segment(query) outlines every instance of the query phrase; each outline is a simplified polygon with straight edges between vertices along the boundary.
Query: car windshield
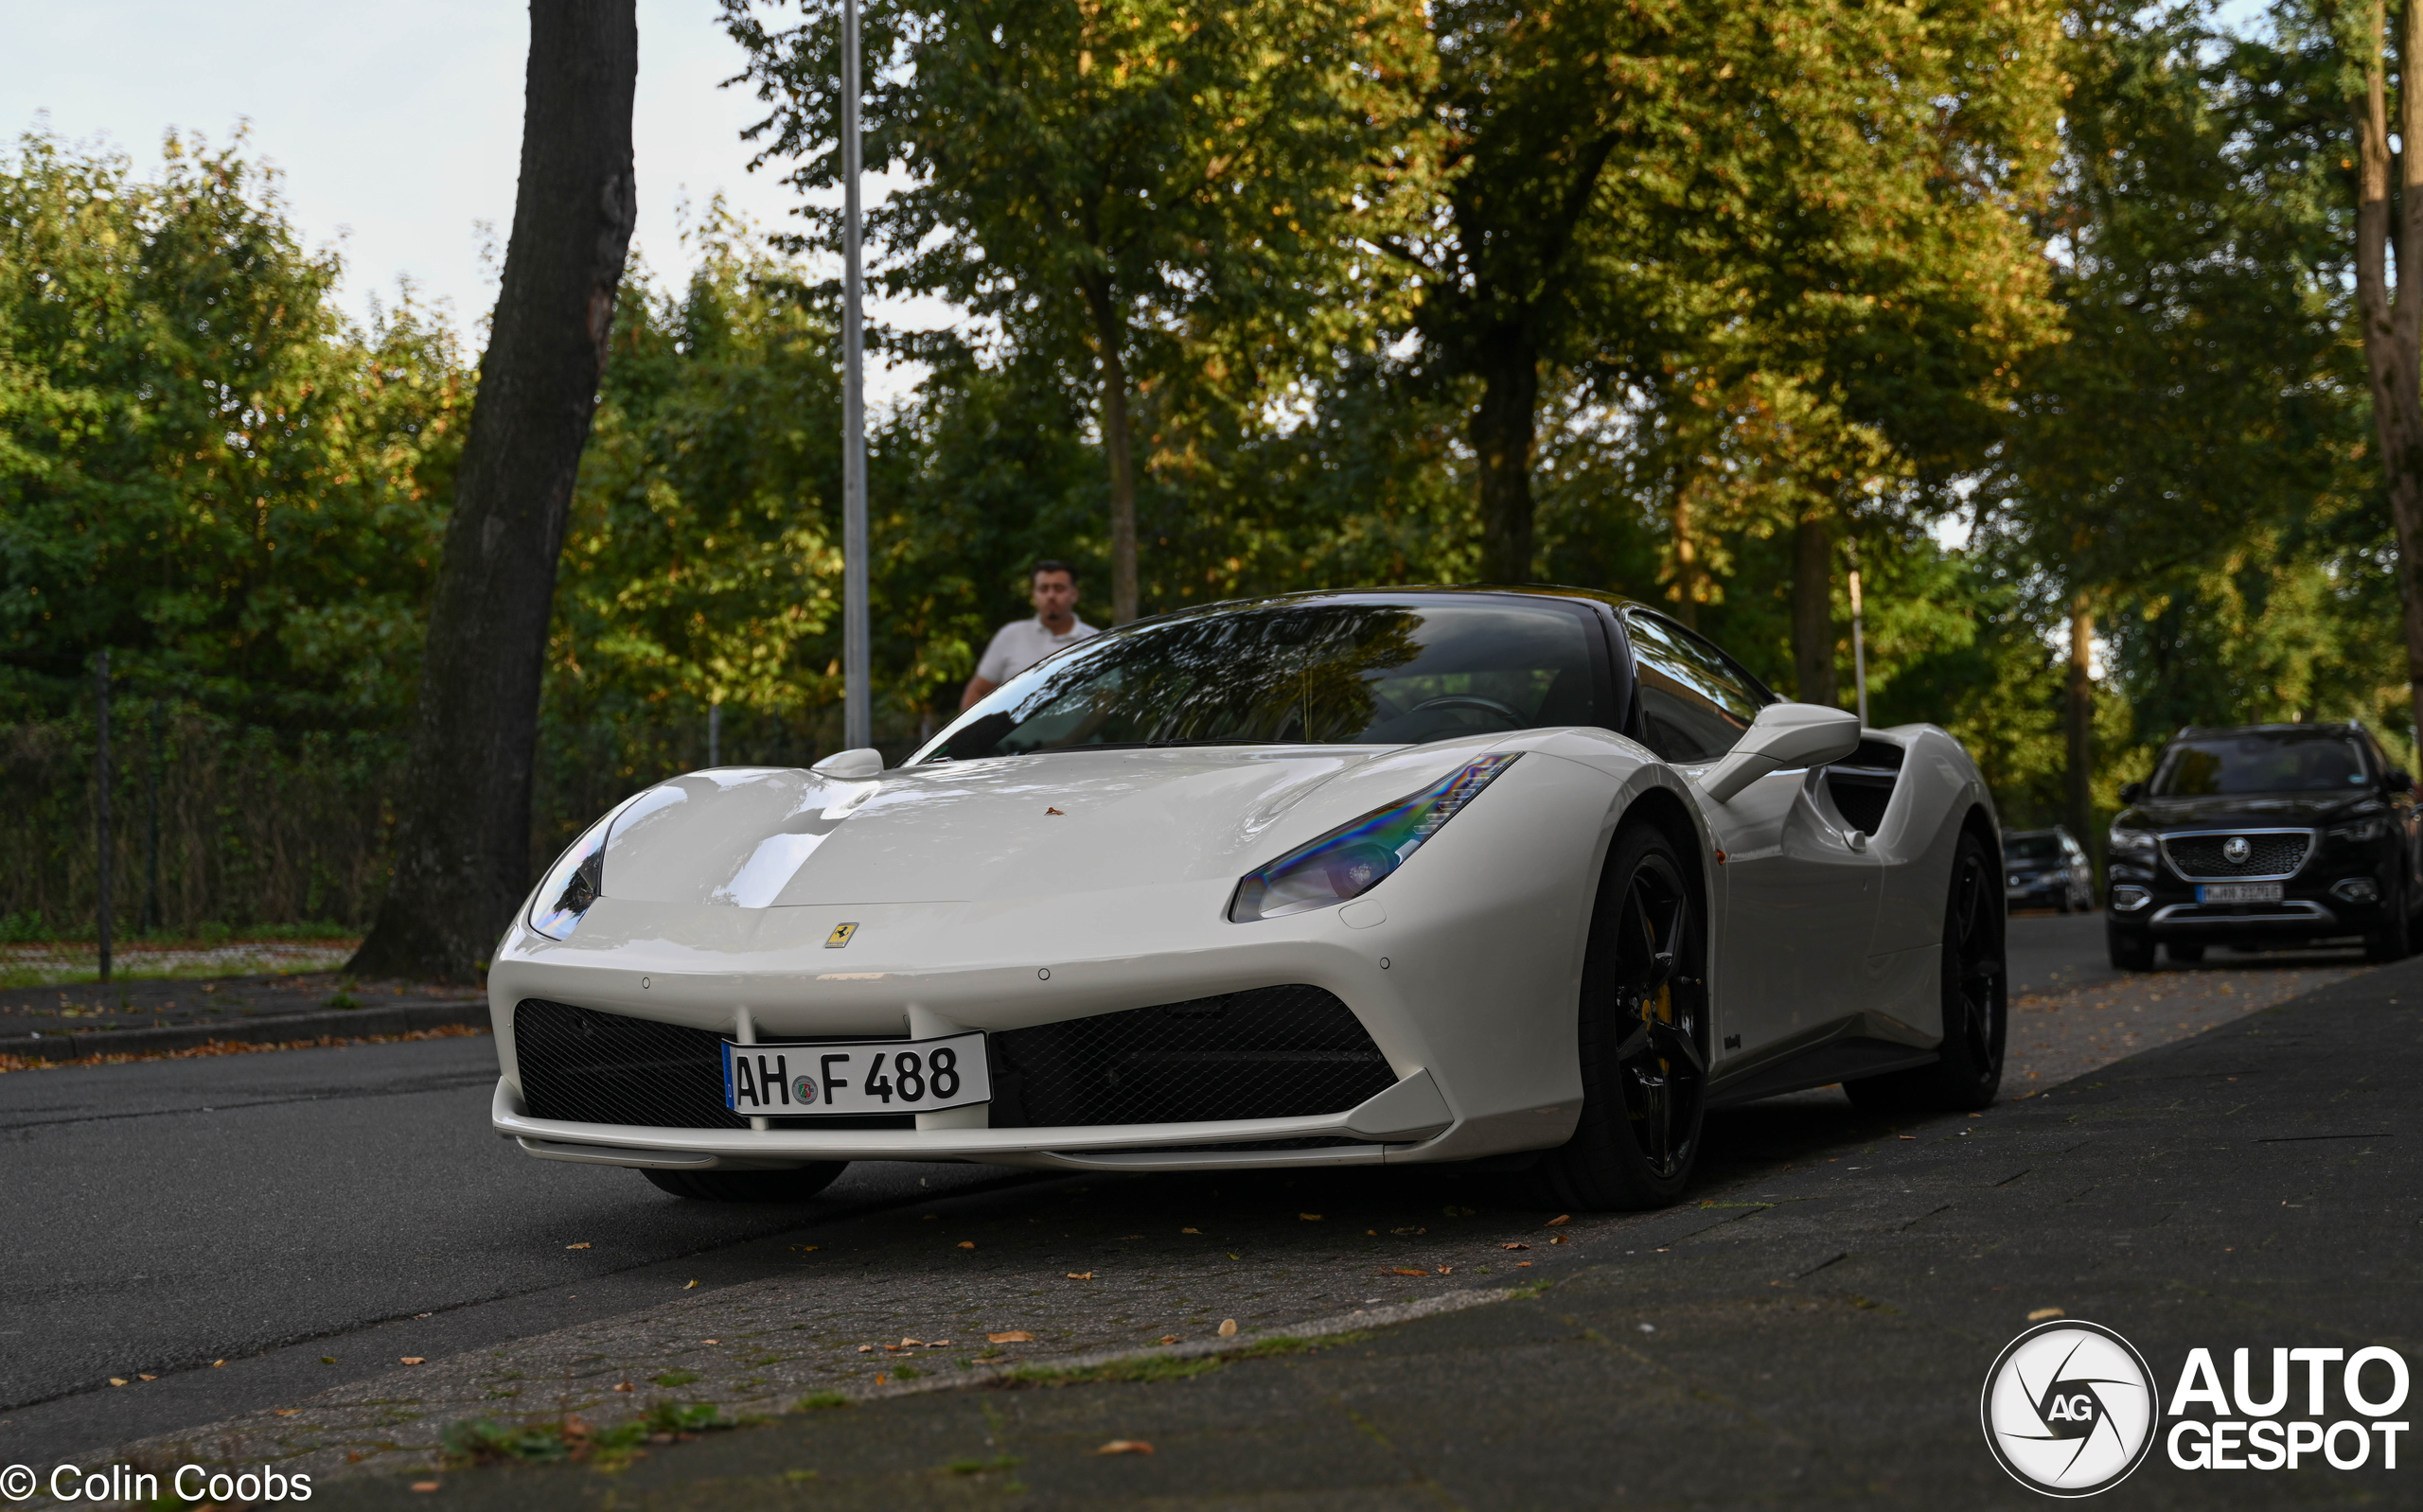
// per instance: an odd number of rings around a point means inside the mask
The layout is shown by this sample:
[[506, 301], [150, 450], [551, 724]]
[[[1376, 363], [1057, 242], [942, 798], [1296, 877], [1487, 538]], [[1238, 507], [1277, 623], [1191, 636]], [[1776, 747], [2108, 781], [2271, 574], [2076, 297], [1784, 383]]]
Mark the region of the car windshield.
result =
[[972, 708], [916, 759], [961, 760], [1057, 749], [1232, 744], [1417, 744], [1456, 736], [1565, 725], [1611, 725], [1600, 702], [1592, 648], [1597, 630], [1581, 605], [1442, 598], [1413, 601], [1335, 600], [1203, 612], [1092, 638], [1015, 677]]
[[2254, 736], [2208, 737], [2178, 743], [2166, 752], [2149, 788], [2153, 797], [2175, 797], [2350, 790], [2368, 782], [2364, 759], [2356, 741], [2342, 737]]
[[2006, 848], [2007, 856], [2013, 860], [2043, 861], [2061, 858], [2062, 853], [2058, 836], [2050, 835], [2017, 835], [2009, 838]]

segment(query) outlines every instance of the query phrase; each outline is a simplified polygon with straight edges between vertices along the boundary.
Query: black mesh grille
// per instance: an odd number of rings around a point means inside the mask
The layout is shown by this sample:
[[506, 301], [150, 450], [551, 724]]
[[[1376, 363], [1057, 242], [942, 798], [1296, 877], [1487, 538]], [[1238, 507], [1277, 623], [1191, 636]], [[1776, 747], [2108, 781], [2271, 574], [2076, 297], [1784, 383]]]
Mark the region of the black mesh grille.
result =
[[[2184, 876], [2197, 879], [2220, 879], [2248, 876], [2279, 876], [2295, 872], [2302, 864], [2312, 840], [2310, 835], [2302, 832], [2286, 834], [2199, 835], [2171, 837], [2163, 842], [2173, 865]], [[2233, 840], [2244, 840], [2247, 851], [2243, 860], [2232, 861], [2226, 850]]]
[[1311, 1116], [1346, 1111], [1392, 1085], [1396, 1079], [1371, 1039], [1341, 999], [1320, 988], [1291, 984], [990, 1034], [995, 1096], [990, 1121], [995, 1128], [1153, 1123]]
[[724, 1106], [719, 1033], [594, 1011], [534, 998], [517, 1003], [514, 1020], [516, 1056], [524, 1100], [532, 1116], [555, 1120], [678, 1128], [748, 1128], [748, 1120]]

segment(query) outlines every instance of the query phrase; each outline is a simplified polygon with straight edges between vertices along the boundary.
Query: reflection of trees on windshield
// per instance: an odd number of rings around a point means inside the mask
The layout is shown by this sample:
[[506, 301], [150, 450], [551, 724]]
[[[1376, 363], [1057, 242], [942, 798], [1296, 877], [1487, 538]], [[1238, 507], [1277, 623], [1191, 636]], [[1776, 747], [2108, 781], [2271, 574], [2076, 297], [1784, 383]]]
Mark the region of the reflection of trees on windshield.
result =
[[2210, 796], [2243, 793], [2345, 790], [2366, 783], [2364, 763], [2356, 744], [2342, 738], [2250, 738], [2223, 741], [2203, 741], [2173, 747], [2153, 780], [2152, 790], [2156, 796]]
[[1548, 723], [1595, 723], [1585, 624], [1562, 608], [1521, 605], [1325, 603], [1223, 612], [1101, 637], [1010, 682], [946, 736], [936, 755], [954, 760], [1080, 746], [1341, 743], [1406, 743]]

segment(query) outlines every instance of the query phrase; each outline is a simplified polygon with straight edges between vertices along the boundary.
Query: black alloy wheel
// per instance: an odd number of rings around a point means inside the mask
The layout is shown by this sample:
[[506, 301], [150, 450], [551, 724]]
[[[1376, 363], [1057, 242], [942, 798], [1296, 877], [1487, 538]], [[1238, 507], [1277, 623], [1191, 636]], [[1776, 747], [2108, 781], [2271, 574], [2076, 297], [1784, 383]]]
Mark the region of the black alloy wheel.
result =
[[1578, 1128], [1566, 1145], [1547, 1154], [1535, 1171], [1544, 1202], [1583, 1209], [1651, 1208], [1673, 1204], [1690, 1178], [1700, 1149], [1708, 1066], [1704, 916], [1701, 898], [1670, 841], [1646, 824], [1618, 833], [1602, 873], [1584, 965], [1578, 1029], [1583, 1104]]
[[644, 1169], [644, 1176], [660, 1190], [689, 1200], [729, 1203], [792, 1203], [808, 1201], [829, 1186], [847, 1168], [848, 1162], [818, 1162], [788, 1169], [767, 1170], [731, 1169], [680, 1170]]
[[1845, 1091], [1862, 1111], [1884, 1113], [1980, 1110], [1991, 1104], [1999, 1089], [2008, 1029], [2003, 912], [1993, 902], [1995, 872], [1985, 846], [1975, 835], [1963, 834], [1955, 853], [1947, 905], [1942, 955], [1942, 1041], [1936, 1064], [1845, 1082]]
[[2382, 903], [2382, 923], [2364, 935], [2364, 958], [2367, 961], [2385, 963], [2403, 959], [2412, 953], [2412, 927], [2408, 911], [2409, 902], [2405, 888], [2401, 886], [2391, 892]]

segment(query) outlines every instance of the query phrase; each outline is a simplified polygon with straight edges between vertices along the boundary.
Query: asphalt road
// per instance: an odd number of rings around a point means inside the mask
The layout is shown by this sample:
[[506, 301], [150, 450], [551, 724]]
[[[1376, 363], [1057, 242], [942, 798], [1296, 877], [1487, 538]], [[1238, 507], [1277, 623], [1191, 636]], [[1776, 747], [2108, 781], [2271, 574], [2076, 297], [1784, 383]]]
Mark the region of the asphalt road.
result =
[[[0, 1077], [0, 1136], [10, 1208], [0, 1261], [0, 1456], [26, 1460], [120, 1443], [282, 1404], [390, 1370], [404, 1353], [434, 1359], [660, 1306], [694, 1278], [709, 1289], [761, 1280], [784, 1264], [783, 1234], [840, 1226], [941, 1196], [1035, 1181], [1029, 1174], [959, 1165], [856, 1167], [819, 1202], [798, 1207], [718, 1207], [664, 1198], [631, 1171], [532, 1161], [486, 1132], [494, 1046], [484, 1038], [27, 1072]], [[1810, 1094], [1716, 1119], [1707, 1158], [1711, 1177], [1806, 1156], [1866, 1133], [1837, 1094]], [[2099, 923], [2092, 918], [2014, 920], [2012, 959], [2016, 984], [2083, 982], [2102, 970]], [[1276, 1180], [1232, 1180], [1215, 1201], [1286, 1205]], [[1029, 1222], [1007, 1204], [997, 1222]]]

